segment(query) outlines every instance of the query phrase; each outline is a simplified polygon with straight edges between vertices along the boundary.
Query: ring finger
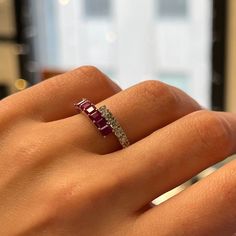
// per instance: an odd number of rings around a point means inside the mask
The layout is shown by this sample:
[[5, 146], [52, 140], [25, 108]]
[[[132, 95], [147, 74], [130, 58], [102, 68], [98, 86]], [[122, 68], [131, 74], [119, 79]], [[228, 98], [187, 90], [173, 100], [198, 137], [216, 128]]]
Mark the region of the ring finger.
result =
[[[156, 130], [161, 128], [170, 123], [194, 111], [201, 109], [197, 102], [192, 99], [188, 95], [176, 88], [157, 81], [146, 81], [139, 84], [117, 94], [96, 105], [99, 107], [105, 104], [117, 119], [127, 135], [131, 144], [145, 137]], [[83, 148], [99, 154], [107, 154], [120, 149], [120, 145], [116, 137], [111, 134], [104, 139], [89, 119], [82, 114], [81, 114], [56, 122], [56, 127], [60, 126], [60, 129], [64, 127], [63, 133], [71, 140], [72, 140]], [[80, 140], [79, 145], [78, 140]]]

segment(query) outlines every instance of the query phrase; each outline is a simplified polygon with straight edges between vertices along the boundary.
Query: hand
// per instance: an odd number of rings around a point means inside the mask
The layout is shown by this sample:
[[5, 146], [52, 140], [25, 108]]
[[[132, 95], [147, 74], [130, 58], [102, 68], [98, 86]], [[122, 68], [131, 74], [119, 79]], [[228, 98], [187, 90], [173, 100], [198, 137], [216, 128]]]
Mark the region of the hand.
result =
[[[156, 81], [147, 81], [123, 91], [94, 67], [84, 67], [53, 78], [0, 101], [0, 235], [6, 236], [19, 235], [35, 236], [39, 235], [74, 236], [111, 236], [192, 235], [200, 236], [209, 235], [232, 235], [236, 230], [236, 162], [232, 162], [208, 177], [167, 201], [154, 208], [150, 203], [152, 200], [189, 179], [202, 170], [234, 153], [236, 149], [236, 115], [203, 110], [194, 100], [178, 89]], [[106, 104], [121, 124], [132, 145], [122, 150], [115, 136], [102, 137], [90, 120], [83, 114], [76, 114], [73, 104], [83, 97], [87, 98], [99, 106]]]

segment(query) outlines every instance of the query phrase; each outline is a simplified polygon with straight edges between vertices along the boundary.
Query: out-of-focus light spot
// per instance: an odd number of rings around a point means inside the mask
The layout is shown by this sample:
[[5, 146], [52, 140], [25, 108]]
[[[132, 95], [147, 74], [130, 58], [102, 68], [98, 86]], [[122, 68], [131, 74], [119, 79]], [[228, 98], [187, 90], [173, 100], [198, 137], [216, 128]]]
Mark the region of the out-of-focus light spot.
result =
[[23, 90], [27, 88], [28, 84], [26, 80], [22, 79], [17, 79], [14, 84], [17, 90]]
[[64, 6], [69, 4], [70, 0], [58, 0], [60, 4]]
[[117, 39], [117, 34], [115, 32], [111, 31], [109, 32], [107, 32], [106, 35], [106, 40], [110, 43], [112, 43], [116, 41]]

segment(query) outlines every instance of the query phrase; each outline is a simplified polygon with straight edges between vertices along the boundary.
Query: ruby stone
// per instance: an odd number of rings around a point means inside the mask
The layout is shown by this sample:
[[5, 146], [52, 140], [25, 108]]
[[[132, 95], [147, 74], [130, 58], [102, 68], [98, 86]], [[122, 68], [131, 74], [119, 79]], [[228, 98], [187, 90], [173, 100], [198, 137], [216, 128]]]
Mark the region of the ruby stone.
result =
[[101, 113], [100, 112], [96, 110], [95, 112], [89, 115], [89, 117], [94, 123], [97, 122], [102, 119]]
[[95, 124], [97, 127], [101, 129], [107, 125], [107, 123], [105, 119], [106, 118], [101, 118], [100, 120], [95, 122]]
[[100, 128], [100, 131], [103, 136], [106, 136], [112, 132], [112, 128], [108, 125], [104, 126], [101, 130]]
[[93, 113], [97, 110], [95, 106], [90, 104], [90, 106], [85, 109], [84, 108], [84, 112], [88, 115], [92, 114]]

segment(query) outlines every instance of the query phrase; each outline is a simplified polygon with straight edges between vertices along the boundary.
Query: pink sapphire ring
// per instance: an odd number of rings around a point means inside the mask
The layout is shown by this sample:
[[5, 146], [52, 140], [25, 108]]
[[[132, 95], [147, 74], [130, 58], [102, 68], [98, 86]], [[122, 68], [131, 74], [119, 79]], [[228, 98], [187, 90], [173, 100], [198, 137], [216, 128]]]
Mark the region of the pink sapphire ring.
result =
[[103, 136], [104, 137], [105, 137], [111, 133], [114, 133], [115, 135], [118, 139], [122, 147], [125, 148], [129, 146], [130, 144], [129, 140], [124, 131], [119, 123], [109, 110], [104, 106], [103, 106], [98, 109], [97, 110], [96, 106], [87, 99], [83, 98], [79, 103], [75, 104], [76, 109], [80, 112], [84, 112], [90, 119], [98, 129]]
[[83, 98], [79, 103], [75, 104], [74, 104], [76, 108], [79, 112], [84, 112], [90, 119], [98, 129], [103, 136], [104, 137], [105, 137], [111, 133], [112, 133], [112, 129], [110, 125], [109, 125], [104, 117], [103, 118], [100, 111], [98, 111], [98, 110], [93, 103], [92, 103], [87, 99]]

